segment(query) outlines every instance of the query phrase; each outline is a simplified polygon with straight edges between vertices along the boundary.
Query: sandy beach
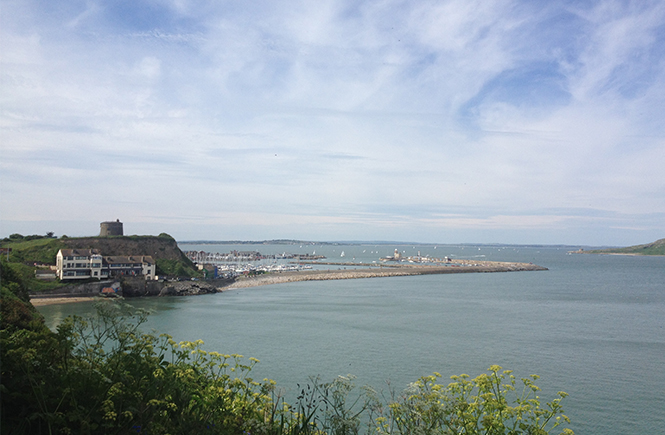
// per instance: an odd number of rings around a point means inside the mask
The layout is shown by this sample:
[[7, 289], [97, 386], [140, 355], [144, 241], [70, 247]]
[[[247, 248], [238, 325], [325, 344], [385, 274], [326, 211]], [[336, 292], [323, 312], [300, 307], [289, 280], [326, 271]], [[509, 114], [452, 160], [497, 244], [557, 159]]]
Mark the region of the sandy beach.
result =
[[[234, 283], [216, 288], [221, 292], [236, 289], [303, 281], [356, 279], [437, 274], [468, 273], [487, 273], [548, 270], [543, 267], [528, 263], [501, 262], [462, 260], [454, 260], [450, 263], [438, 265], [419, 265], [389, 264], [381, 267], [317, 270], [309, 270], [293, 272], [272, 273], [250, 277], [239, 277]], [[79, 302], [96, 300], [97, 296], [81, 297], [64, 297], [61, 295], [52, 297], [31, 297], [31, 303], [36, 306]], [[332, 265], [345, 266], [344, 262]]]
[[53, 305], [56, 304], [72, 303], [98, 300], [102, 298], [95, 296], [89, 297], [31, 297], [30, 302], [35, 306]]

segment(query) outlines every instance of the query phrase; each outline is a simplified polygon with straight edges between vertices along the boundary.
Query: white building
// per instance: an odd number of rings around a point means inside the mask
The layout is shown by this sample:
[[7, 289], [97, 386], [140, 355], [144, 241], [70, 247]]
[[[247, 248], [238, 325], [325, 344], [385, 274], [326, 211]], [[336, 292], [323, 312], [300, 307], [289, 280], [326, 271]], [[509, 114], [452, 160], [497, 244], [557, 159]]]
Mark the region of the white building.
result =
[[156, 266], [152, 256], [102, 256], [98, 250], [94, 249], [60, 249], [56, 257], [56, 263], [57, 277], [61, 280], [67, 280], [88, 279], [92, 278], [101, 279], [111, 278], [121, 276], [145, 276], [146, 279], [154, 279], [156, 272]]

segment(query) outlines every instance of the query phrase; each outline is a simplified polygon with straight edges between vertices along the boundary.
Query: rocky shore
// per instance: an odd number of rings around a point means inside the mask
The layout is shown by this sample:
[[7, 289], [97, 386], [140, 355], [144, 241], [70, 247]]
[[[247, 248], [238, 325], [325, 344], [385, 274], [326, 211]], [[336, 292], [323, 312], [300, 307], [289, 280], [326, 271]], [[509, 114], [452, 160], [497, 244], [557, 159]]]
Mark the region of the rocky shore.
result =
[[102, 296], [104, 288], [109, 288], [118, 283], [120, 291], [110, 296], [136, 297], [155, 296], [186, 296], [216, 293], [222, 288], [232, 283], [233, 279], [225, 279], [210, 281], [147, 281], [142, 278], [124, 278], [118, 282], [112, 280], [69, 285], [52, 290], [40, 292], [30, 292], [31, 303], [36, 306], [63, 303], [86, 301]]
[[[243, 288], [302, 281], [353, 279], [438, 274], [467, 273], [486, 273], [548, 270], [543, 267], [529, 263], [453, 260], [452, 262], [440, 265], [414, 265], [394, 264], [361, 268], [318, 270], [309, 270], [293, 272], [272, 273], [255, 276], [213, 281], [154, 282], [139, 279], [127, 279], [122, 281], [122, 296], [127, 297], [160, 296], [181, 296], [207, 294]], [[60, 303], [87, 301], [99, 296], [103, 288], [111, 282], [97, 282], [69, 286], [50, 291], [31, 294], [31, 301], [35, 306]]]

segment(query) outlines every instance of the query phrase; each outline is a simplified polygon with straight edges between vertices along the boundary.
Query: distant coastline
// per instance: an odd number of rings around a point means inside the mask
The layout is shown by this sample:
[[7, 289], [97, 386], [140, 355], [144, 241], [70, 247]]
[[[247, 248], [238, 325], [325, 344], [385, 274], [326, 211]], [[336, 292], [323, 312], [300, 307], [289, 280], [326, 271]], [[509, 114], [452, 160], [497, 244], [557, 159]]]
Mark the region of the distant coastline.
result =
[[196, 245], [306, 245], [310, 246], [321, 245], [328, 246], [351, 245], [366, 246], [373, 245], [416, 246], [457, 246], [464, 247], [468, 246], [479, 247], [507, 247], [530, 248], [560, 248], [564, 249], [577, 247], [581, 245], [557, 244], [522, 244], [500, 243], [444, 243], [422, 242], [397, 241], [381, 240], [325, 241], [309, 241], [290, 239], [276, 239], [274, 240], [256, 240], [252, 241], [244, 240], [178, 240], [177, 244]]
[[603, 249], [585, 250], [581, 248], [574, 251], [568, 251], [572, 254], [592, 254], [615, 255], [644, 256], [665, 256], [665, 239], [660, 239], [652, 243], [644, 244], [621, 248], [611, 248]]

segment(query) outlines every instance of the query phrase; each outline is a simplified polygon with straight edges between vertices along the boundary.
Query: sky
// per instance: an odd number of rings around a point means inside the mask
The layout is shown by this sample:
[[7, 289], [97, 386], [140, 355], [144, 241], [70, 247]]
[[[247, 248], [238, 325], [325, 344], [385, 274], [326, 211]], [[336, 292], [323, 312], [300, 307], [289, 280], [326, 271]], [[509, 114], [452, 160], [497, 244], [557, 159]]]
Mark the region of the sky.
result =
[[665, 1], [425, 0], [210, 1], [198, 0], [0, 0], [0, 237], [16, 234], [98, 235], [100, 222], [121, 219], [126, 234], [170, 234], [178, 240], [258, 240], [282, 238], [323, 241], [356, 240], [450, 243], [560, 244], [624, 247], [665, 238]]

